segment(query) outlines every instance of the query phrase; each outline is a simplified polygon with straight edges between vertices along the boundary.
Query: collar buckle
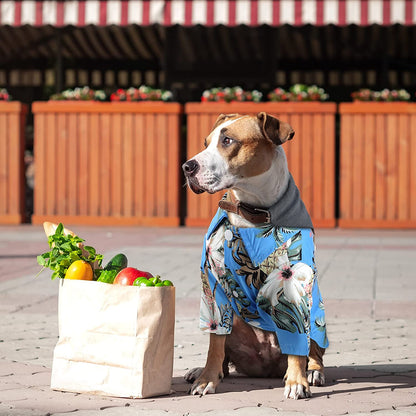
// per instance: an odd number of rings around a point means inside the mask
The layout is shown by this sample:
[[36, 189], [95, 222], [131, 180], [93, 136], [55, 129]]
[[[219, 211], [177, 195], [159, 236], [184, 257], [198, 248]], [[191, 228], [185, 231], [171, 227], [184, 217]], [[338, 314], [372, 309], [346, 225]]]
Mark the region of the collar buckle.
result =
[[263, 222], [267, 224], [271, 223], [271, 215], [269, 210], [256, 207], [253, 207], [255, 211], [260, 213], [265, 214], [266, 217], [266, 221]]

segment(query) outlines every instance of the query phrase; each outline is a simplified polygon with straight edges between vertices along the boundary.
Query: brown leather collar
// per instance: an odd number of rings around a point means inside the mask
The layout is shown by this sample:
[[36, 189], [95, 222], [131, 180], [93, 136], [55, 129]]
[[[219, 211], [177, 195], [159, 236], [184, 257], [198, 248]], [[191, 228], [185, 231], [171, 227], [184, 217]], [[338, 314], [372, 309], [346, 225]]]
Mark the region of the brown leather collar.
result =
[[234, 196], [231, 192], [227, 192], [222, 199], [218, 203], [219, 207], [229, 212], [239, 215], [250, 222], [256, 224], [266, 224], [271, 222], [271, 215], [269, 211], [262, 208], [258, 208], [237, 200], [235, 200]]

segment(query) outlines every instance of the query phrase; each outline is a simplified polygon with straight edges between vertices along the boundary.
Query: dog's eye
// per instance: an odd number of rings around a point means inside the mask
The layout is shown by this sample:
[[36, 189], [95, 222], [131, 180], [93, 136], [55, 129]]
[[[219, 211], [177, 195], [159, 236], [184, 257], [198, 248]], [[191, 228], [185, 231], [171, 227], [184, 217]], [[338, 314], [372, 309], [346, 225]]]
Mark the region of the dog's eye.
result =
[[222, 145], [224, 146], [228, 146], [232, 144], [233, 143], [233, 139], [227, 136], [224, 136], [222, 139]]

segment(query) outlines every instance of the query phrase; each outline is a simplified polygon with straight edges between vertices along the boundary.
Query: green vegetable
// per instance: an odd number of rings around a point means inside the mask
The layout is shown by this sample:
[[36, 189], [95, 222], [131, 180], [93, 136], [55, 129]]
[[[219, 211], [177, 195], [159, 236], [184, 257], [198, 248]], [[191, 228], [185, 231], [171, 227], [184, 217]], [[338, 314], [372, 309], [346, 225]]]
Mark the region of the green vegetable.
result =
[[[84, 240], [77, 236], [65, 235], [63, 231], [65, 227], [60, 222], [54, 234], [48, 237], [48, 243], [51, 250], [37, 257], [37, 262], [42, 268], [38, 274], [39, 275], [45, 268], [49, 268], [54, 271], [51, 277], [52, 281], [55, 277], [64, 278], [68, 268], [74, 261], [81, 260], [87, 261], [91, 264], [97, 262], [98, 267], [100, 266], [103, 258], [102, 254], [97, 254], [95, 248], [88, 246], [78, 247], [78, 244], [83, 242]], [[89, 256], [83, 255], [83, 250], [87, 252]]]
[[152, 284], [154, 287], [157, 283], [161, 283], [161, 281], [160, 276], [156, 276], [148, 279]]
[[134, 286], [145, 287], [145, 286], [149, 287], [151, 286], [158, 287], [169, 286], [173, 286], [173, 283], [169, 280], [161, 280], [159, 275], [148, 279], [144, 277], [140, 277], [134, 280], [133, 285]]
[[133, 282], [133, 286], [146, 287], [150, 287], [155, 285], [148, 279], [144, 278], [143, 278], [138, 278]]
[[101, 270], [98, 278], [97, 281], [106, 283], [113, 284], [113, 282], [118, 272], [117, 270]]
[[115, 278], [119, 271], [127, 267], [128, 262], [127, 257], [121, 253], [114, 256], [106, 265], [103, 270], [99, 270], [99, 275], [97, 281], [106, 283], [113, 284]]
[[127, 257], [122, 253], [115, 255], [107, 264], [104, 268], [104, 271], [116, 270], [119, 271], [122, 269], [126, 268], [128, 263]]

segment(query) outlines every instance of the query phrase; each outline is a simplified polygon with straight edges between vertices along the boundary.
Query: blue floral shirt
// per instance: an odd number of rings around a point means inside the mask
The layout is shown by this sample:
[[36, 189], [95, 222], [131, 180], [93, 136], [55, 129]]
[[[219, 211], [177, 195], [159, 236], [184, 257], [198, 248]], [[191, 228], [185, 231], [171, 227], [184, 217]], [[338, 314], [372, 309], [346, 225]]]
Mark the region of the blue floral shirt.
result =
[[297, 229], [278, 227], [268, 225], [252, 228], [238, 228], [231, 225], [226, 211], [219, 209], [211, 223], [206, 235], [201, 263], [203, 289], [201, 298], [200, 319], [200, 328], [205, 331], [220, 334], [227, 334], [231, 332], [234, 312], [249, 324], [276, 333], [282, 353], [287, 354], [304, 356], [309, 354], [310, 338], [323, 348], [328, 347], [324, 308], [318, 285], [314, 256], [314, 229]]

